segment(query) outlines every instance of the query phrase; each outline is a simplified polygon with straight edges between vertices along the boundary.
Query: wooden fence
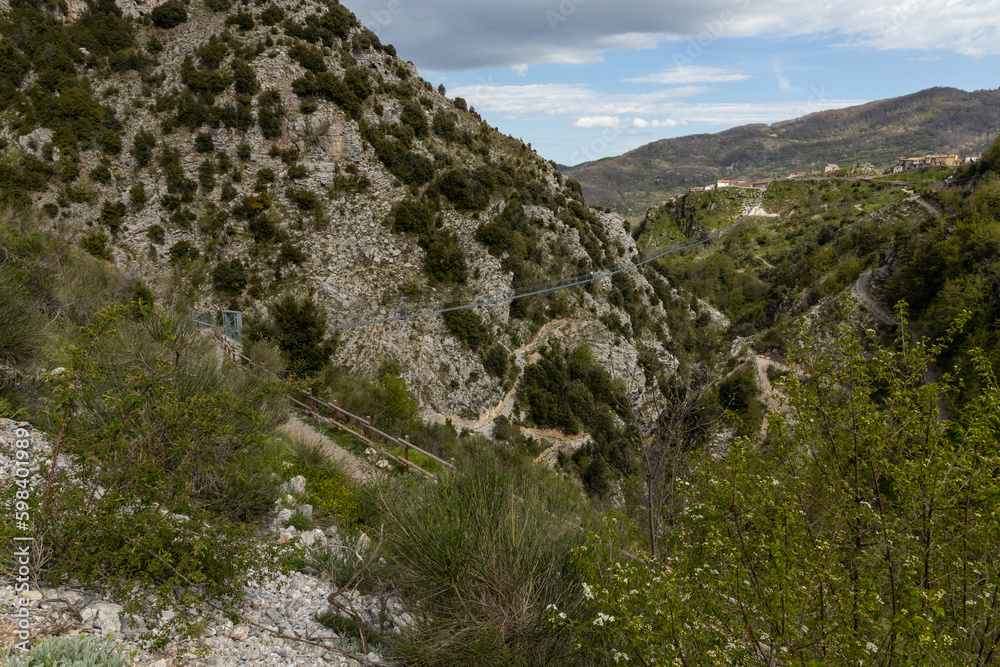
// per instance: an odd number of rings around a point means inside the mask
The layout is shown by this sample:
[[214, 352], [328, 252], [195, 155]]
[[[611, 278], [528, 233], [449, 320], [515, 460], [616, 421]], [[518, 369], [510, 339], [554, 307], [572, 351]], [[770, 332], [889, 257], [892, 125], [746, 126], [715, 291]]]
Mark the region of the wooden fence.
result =
[[[407, 471], [413, 469], [435, 480], [437, 476], [409, 460], [410, 451], [417, 452], [438, 463], [446, 470], [455, 471], [454, 459], [447, 461], [411, 443], [408, 435], [401, 439], [379, 429], [372, 424], [369, 418], [362, 418], [338, 406], [336, 402], [328, 403], [314, 396], [311, 390], [303, 390], [282, 379], [278, 378], [285, 386], [289, 394], [290, 402], [324, 425], [349, 434], [377, 452], [381, 456], [393, 461]], [[255, 366], [252, 360], [244, 355], [240, 349], [224, 336], [218, 336], [226, 356], [239, 366]], [[381, 443], [401, 447], [403, 451], [402, 458], [390, 452]]]

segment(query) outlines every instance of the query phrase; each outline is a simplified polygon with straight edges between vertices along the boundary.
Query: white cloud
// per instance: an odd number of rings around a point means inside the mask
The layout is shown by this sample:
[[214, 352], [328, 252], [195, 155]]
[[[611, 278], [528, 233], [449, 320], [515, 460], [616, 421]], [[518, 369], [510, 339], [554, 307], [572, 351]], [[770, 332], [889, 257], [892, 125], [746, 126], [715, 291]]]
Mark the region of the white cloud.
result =
[[611, 128], [616, 129], [622, 125], [622, 120], [616, 116], [594, 116], [590, 117], [583, 117], [571, 124], [571, 128], [580, 129]]
[[621, 118], [617, 116], [593, 116], [589, 117], [581, 117], [569, 126], [575, 129], [613, 129], [617, 130], [629, 128], [640, 129], [667, 127], [674, 127], [685, 123], [678, 121], [672, 119], [656, 120], [649, 121], [639, 117], [631, 117]]
[[691, 65], [687, 66], [680, 66], [673, 69], [641, 77], [627, 78], [622, 81], [637, 83], [656, 83], [665, 85], [699, 83], [724, 83], [741, 81], [753, 78], [748, 74], [728, 69], [715, 67]]
[[945, 49], [972, 56], [1000, 54], [1000, 0], [721, 0], [673, 0], [667, 5], [661, 0], [561, 0], [476, 0], [343, 0], [363, 22], [423, 68], [435, 71], [461, 71], [485, 67], [508, 67], [520, 64], [601, 62], [603, 52], [614, 49], [650, 49], [665, 41], [677, 40], [680, 54], [692, 40], [702, 45], [727, 38], [808, 36], [827, 38], [841, 36], [843, 45], [883, 49]]
[[492, 85], [460, 87], [451, 92], [466, 99], [482, 112], [497, 113], [514, 120], [551, 120], [564, 119], [571, 122], [571, 127], [584, 130], [603, 129], [621, 130], [625, 128], [642, 129], [688, 125], [729, 127], [750, 123], [768, 123], [795, 118], [819, 111], [863, 104], [866, 100], [829, 98], [824, 91], [815, 91], [805, 99], [752, 103], [696, 103], [688, 100], [711, 89], [692, 86], [661, 90], [643, 94], [601, 93], [581, 84], [534, 84], [530, 85]]
[[609, 116], [623, 114], [653, 114], [666, 103], [710, 92], [711, 88], [696, 86], [685, 86], [638, 94], [608, 93], [598, 92], [583, 84], [529, 84], [525, 85], [479, 85], [458, 87], [448, 92], [462, 97], [482, 111], [498, 113], [510, 118], [530, 119], [535, 118], [577, 118], [587, 116]]

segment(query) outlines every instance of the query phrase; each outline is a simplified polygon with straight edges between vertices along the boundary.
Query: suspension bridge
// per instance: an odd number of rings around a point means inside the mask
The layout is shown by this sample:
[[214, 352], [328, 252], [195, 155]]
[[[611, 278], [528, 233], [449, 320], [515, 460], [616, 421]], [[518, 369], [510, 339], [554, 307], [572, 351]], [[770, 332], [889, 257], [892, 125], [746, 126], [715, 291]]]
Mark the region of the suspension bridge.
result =
[[344, 330], [473, 308], [490, 306], [588, 284], [643, 266], [670, 254], [705, 244], [728, 233], [743, 223], [759, 205], [767, 189], [763, 187], [741, 217], [728, 227], [697, 239], [656, 251], [653, 255], [646, 257], [639, 255], [624, 263], [599, 269], [586, 271], [552, 280], [513, 283], [510, 287], [492, 286], [478, 289], [426, 294], [417, 297], [387, 302], [365, 308], [331, 314], [331, 330]]

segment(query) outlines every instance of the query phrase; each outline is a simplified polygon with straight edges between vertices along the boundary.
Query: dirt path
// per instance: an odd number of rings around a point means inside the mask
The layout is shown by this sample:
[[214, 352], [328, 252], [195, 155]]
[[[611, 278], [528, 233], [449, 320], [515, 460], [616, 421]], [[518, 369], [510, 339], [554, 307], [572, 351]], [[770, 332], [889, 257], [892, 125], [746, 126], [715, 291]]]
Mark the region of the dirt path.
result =
[[[514, 385], [497, 405], [483, 413], [475, 420], [466, 419], [452, 415], [437, 415], [440, 421], [450, 420], [456, 428], [463, 428], [478, 431], [493, 423], [497, 417], [510, 413], [517, 393], [517, 384]], [[562, 336], [562, 330], [588, 321], [576, 318], [565, 318], [551, 321], [542, 326], [529, 343], [511, 352], [515, 358], [522, 358], [534, 351], [543, 339], [550, 334]], [[524, 433], [532, 433], [532, 429], [521, 428]]]
[[894, 324], [895, 320], [891, 312], [872, 294], [870, 285], [871, 271], [865, 271], [858, 279], [852, 287], [852, 293], [858, 301], [865, 305], [877, 318], [887, 324]]
[[942, 211], [941, 207], [935, 203], [930, 202], [921, 196], [916, 194], [909, 196], [909, 199], [918, 202], [932, 215], [941, 215]]
[[366, 483], [376, 480], [382, 474], [364, 460], [351, 453], [310, 425], [303, 422], [295, 415], [291, 415], [289, 419], [280, 429], [296, 440], [322, 447], [324, 452], [349, 476], [360, 483]]

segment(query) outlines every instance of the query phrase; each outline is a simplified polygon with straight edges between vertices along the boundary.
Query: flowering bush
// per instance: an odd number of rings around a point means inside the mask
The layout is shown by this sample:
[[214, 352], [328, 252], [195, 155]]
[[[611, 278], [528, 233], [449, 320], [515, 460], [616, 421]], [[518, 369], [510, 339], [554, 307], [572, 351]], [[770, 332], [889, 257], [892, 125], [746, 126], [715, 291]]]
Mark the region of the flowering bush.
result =
[[950, 420], [939, 413], [939, 397], [952, 389], [947, 376], [939, 383], [926, 382], [927, 364], [942, 348], [902, 339], [898, 350], [879, 349], [845, 330], [833, 352], [806, 342], [793, 360], [809, 380], [785, 379], [791, 410], [788, 420], [776, 420], [766, 443], [738, 440], [724, 460], [702, 459], [678, 486], [682, 511], [669, 528], [663, 559], [653, 559], [609, 529], [575, 551], [590, 608], [580, 616], [549, 608], [549, 622], [574, 628], [582, 641], [619, 661], [633, 660], [642, 664], [726, 665], [810, 664], [956, 665], [995, 664], [1000, 643], [995, 624], [1000, 572], [995, 546], [1000, 542], [999, 485], [995, 471], [1000, 468], [1000, 395], [987, 360], [980, 363], [983, 393]]

